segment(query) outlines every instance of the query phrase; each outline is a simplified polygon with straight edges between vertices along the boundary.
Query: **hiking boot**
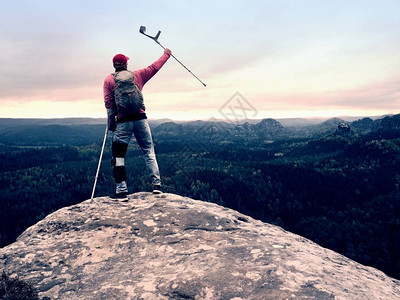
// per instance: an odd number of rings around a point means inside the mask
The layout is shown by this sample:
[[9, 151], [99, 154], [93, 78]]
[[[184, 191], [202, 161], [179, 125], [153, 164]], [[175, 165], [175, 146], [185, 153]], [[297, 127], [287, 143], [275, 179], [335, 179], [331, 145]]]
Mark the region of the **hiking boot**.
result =
[[162, 194], [161, 187], [161, 185], [153, 185], [153, 192], [151, 193], [156, 194]]
[[110, 199], [114, 200], [118, 200], [122, 202], [127, 202], [128, 200], [127, 193], [125, 192], [121, 193], [114, 193], [111, 197], [110, 195]]

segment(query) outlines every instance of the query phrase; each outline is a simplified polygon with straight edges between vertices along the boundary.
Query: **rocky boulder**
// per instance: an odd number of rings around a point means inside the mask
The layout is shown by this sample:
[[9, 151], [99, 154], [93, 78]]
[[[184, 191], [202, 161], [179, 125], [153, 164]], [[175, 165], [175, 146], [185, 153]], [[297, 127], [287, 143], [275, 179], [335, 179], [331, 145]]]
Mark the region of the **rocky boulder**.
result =
[[389, 277], [375, 269], [361, 265], [341, 255], [321, 247], [302, 237], [285, 231], [279, 227], [263, 223], [224, 207], [171, 194], [153, 195], [149, 193], [137, 193], [129, 196], [129, 201], [124, 203], [112, 201], [106, 196], [58, 210], [24, 232], [16, 242], [0, 250], [0, 267], [12, 276], [16, 274], [22, 279], [32, 283], [40, 291], [39, 296], [54, 299], [238, 299], [400, 299], [400, 282]]

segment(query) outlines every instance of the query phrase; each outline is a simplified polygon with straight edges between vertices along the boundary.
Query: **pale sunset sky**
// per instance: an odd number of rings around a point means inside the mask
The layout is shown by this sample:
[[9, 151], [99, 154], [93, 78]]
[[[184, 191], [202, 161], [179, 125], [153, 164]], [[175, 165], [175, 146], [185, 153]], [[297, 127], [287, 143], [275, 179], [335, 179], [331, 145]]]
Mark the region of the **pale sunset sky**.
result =
[[159, 41], [165, 46], [208, 86], [204, 87], [172, 58], [164, 66], [145, 86], [143, 91], [149, 119], [167, 118], [182, 120], [221, 118], [221, 110], [237, 91], [253, 109], [249, 118], [324, 117], [343, 116], [372, 116], [400, 113], [400, 1], [376, 0], [334, 0], [198, 1], [171, 0], [167, 1], [89, 1], [81, 0], [55, 1], [1, 0], [0, 16], [2, 27], [0, 34], [0, 86], [1, 118], [105, 117], [102, 88], [104, 77], [112, 72], [112, 57], [119, 52], [130, 57], [128, 68], [133, 70], [146, 67], [161, 56], [164, 51], [155, 42], [139, 33], [140, 25], [146, 26], [148, 34], [154, 35], [161, 30]]

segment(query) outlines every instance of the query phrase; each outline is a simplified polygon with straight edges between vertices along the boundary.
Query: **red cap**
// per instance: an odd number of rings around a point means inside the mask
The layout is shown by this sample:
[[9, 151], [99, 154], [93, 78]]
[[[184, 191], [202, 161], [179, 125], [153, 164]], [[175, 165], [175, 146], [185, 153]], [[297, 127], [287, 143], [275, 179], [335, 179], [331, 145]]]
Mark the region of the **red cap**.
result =
[[122, 54], [118, 54], [114, 56], [113, 60], [113, 64], [116, 65], [123, 65], [127, 64], [127, 62], [129, 59], [130, 58]]

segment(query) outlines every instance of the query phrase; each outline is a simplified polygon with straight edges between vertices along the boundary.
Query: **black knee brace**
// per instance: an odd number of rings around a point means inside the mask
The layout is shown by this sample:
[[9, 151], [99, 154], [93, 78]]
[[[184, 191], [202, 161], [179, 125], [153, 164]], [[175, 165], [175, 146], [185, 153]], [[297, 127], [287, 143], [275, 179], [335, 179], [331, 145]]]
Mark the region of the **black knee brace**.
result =
[[125, 167], [123, 166], [117, 166], [113, 168], [113, 176], [116, 183], [120, 183], [127, 180], [126, 171]]
[[124, 158], [126, 154], [128, 146], [128, 144], [117, 142], [112, 142], [112, 154], [114, 158], [119, 157], [120, 157]]
[[113, 156], [111, 161], [113, 168], [113, 176], [115, 180], [116, 184], [126, 180], [127, 179], [125, 166], [124, 161], [125, 155], [127, 150], [128, 144], [121, 143], [117, 142], [113, 142], [112, 145], [112, 152]]

